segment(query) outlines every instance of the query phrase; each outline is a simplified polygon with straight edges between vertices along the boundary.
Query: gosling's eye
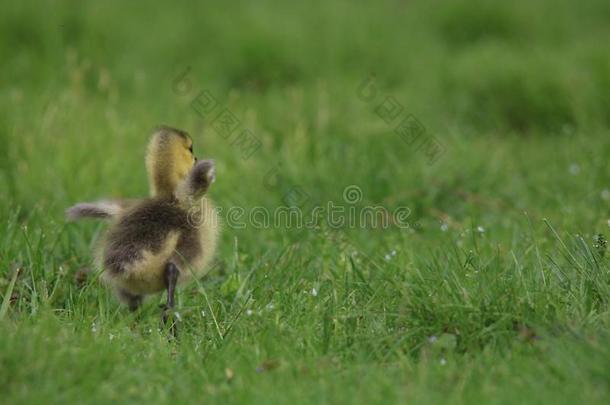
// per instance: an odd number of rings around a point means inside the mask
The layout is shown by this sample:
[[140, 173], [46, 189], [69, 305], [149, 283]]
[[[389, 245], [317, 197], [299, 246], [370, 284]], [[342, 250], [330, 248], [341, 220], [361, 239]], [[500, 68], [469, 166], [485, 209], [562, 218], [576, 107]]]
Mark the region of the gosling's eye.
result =
[[193, 147], [192, 144], [189, 148], [189, 150], [191, 153], [192, 155], [193, 153]]

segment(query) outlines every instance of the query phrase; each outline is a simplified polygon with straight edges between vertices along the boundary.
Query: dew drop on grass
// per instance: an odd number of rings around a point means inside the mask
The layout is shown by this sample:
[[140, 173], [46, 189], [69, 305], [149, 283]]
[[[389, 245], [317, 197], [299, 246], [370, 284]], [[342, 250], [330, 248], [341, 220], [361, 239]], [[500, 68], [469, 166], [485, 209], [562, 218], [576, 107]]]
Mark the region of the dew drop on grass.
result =
[[316, 288], [314, 287], [313, 289], [312, 287], [311, 294], [314, 298], [315, 297], [318, 295], [318, 292]]

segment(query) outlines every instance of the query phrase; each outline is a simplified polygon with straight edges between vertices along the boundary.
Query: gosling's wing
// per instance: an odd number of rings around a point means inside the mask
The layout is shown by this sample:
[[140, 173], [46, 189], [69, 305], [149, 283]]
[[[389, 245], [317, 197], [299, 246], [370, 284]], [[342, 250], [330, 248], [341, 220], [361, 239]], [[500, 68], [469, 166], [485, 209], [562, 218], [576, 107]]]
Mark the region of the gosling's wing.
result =
[[66, 210], [66, 217], [69, 221], [73, 221], [85, 218], [110, 219], [114, 218], [124, 211], [136, 204], [139, 200], [131, 199], [125, 200], [103, 200], [95, 202], [91, 202], [79, 203], [71, 207]]
[[210, 186], [215, 180], [215, 162], [212, 160], [199, 160], [193, 167], [187, 175], [178, 186], [175, 193], [177, 198], [182, 201], [195, 197], [196, 198], [200, 197], [205, 194]]

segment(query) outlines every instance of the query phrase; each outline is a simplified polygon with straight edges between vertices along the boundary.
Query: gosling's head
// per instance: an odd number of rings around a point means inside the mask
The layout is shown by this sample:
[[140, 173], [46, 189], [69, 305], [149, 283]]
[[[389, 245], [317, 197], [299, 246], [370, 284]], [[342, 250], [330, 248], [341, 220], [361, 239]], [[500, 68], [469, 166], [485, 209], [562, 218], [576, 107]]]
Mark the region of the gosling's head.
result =
[[191, 137], [184, 131], [166, 126], [162, 126], [157, 128], [153, 134], [148, 146], [146, 160], [146, 164], [151, 192], [152, 196], [168, 197], [174, 194], [178, 185], [186, 176], [192, 168], [197, 160], [193, 153], [193, 145]]

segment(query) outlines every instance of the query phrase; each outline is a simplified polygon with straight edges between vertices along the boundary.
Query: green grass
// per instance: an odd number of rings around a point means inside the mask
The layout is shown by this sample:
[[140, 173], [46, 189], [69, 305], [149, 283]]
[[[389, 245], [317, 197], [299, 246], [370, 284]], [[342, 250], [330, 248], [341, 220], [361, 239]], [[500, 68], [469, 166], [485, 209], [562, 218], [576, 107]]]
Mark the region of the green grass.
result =
[[[571, 2], [543, 0], [505, 4], [480, 0], [473, 2], [307, 2], [302, 5], [273, 2], [179, 2], [153, 7], [142, 3], [20, 2], [0, 5], [0, 78], [0, 370], [1, 403], [134, 402], [329, 403], [450, 402], [459, 403], [607, 403], [610, 397], [610, 254], [600, 238], [610, 236], [610, 53], [610, 7], [606, 1]], [[295, 188], [307, 194], [306, 213], [317, 203], [357, 207], [409, 207], [409, 228], [336, 229], [321, 219], [316, 229], [233, 227], [225, 222], [215, 268], [203, 281], [179, 290], [180, 339], [173, 342], [159, 326], [161, 295], [149, 298], [140, 312], [131, 315], [99, 282], [93, 271], [93, 249], [105, 226], [95, 222], [65, 224], [62, 211], [72, 203], [104, 197], [134, 197], [148, 194], [143, 151], [151, 128], [162, 123], [186, 129], [194, 136], [196, 155], [216, 159], [218, 175], [211, 194], [218, 206], [277, 209]], [[261, 140], [261, 149], [245, 160], [241, 147], [214, 130], [210, 116], [200, 117], [190, 102], [204, 88]], [[406, 143], [375, 111], [385, 97], [394, 97], [446, 151], [433, 165], [424, 151]], [[359, 85], [373, 74], [376, 95], [370, 103], [358, 96]], [[351, 184], [360, 188], [363, 199], [354, 205], [344, 203], [343, 192]], [[175, 79], [189, 67], [188, 85]]]

